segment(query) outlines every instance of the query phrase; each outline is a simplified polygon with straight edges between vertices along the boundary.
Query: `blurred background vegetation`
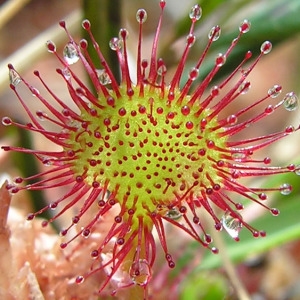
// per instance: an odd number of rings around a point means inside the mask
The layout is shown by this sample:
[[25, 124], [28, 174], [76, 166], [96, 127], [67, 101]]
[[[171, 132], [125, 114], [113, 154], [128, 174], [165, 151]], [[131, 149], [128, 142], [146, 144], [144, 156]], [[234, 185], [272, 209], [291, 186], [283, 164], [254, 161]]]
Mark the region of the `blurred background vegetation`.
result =
[[[186, 72], [190, 69], [200, 56], [207, 42], [207, 35], [211, 27], [217, 24], [221, 26], [222, 32], [220, 39], [213, 45], [201, 70], [200, 80], [204, 78], [212, 64], [217, 53], [226, 51], [233, 38], [237, 36], [240, 22], [248, 18], [252, 24], [250, 32], [243, 36], [227, 63], [215, 79], [215, 82], [228, 75], [242, 59], [246, 51], [251, 50], [257, 57], [262, 42], [269, 39], [273, 44], [273, 52], [262, 59], [250, 78], [253, 89], [243, 98], [244, 104], [263, 97], [268, 89], [275, 84], [282, 84], [284, 93], [294, 90], [299, 96], [300, 52], [300, 0], [213, 0], [193, 1], [167, 0], [166, 12], [160, 41], [159, 52], [171, 74], [179, 60], [190, 25], [188, 14], [192, 5], [199, 3], [203, 10], [203, 16], [197, 23], [195, 32], [197, 39], [186, 65]], [[0, 117], [8, 115], [23, 122], [26, 118], [9, 87], [6, 63], [11, 62], [32, 84], [37, 82], [31, 72], [37, 68], [47, 76], [47, 81], [55, 93], [69, 101], [66, 89], [55, 74], [57, 63], [52, 55], [47, 52], [44, 43], [51, 38], [61, 50], [66, 42], [66, 36], [56, 23], [62, 19], [66, 19], [71, 32], [79, 39], [82, 35], [80, 23], [83, 18], [88, 18], [92, 24], [92, 30], [110, 65], [116, 66], [114, 53], [108, 47], [109, 38], [118, 35], [119, 28], [126, 27], [130, 31], [129, 44], [132, 57], [135, 56], [138, 27], [135, 17], [137, 9], [144, 8], [148, 11], [148, 19], [144, 27], [144, 42], [143, 57], [149, 57], [149, 46], [154, 33], [159, 15], [158, 0], [149, 1], [145, 0], [128, 1], [116, 0], [83, 1], [77, 0], [33, 0], [21, 1], [7, 0], [0, 3]], [[263, 180], [265, 185], [278, 187], [282, 182], [290, 182], [295, 188], [291, 195], [283, 197], [280, 193], [272, 195], [270, 205], [278, 207], [281, 212], [280, 216], [274, 217], [268, 212], [262, 213], [250, 203], [246, 209], [246, 216], [254, 227], [267, 231], [267, 238], [254, 239], [246, 229], [242, 230], [239, 243], [232, 240], [225, 233], [221, 233], [224, 252], [234, 266], [240, 281], [245, 287], [252, 299], [300, 299], [300, 241], [300, 204], [299, 200], [300, 184], [299, 177], [291, 174]], [[216, 255], [206, 252], [193, 242], [191, 242], [178, 258], [177, 268], [170, 273], [169, 283], [176, 285], [174, 297], [182, 300], [195, 299], [236, 299], [236, 294], [230, 282], [223, 255]], [[300, 138], [297, 134], [290, 139], [276, 144], [267, 155], [273, 157], [274, 161], [285, 165], [292, 162], [300, 163]], [[26, 176], [35, 172], [40, 167], [36, 162], [20, 156], [9, 157], [4, 153], [0, 153], [0, 173], [15, 176], [21, 172]], [[288, 124], [299, 125], [299, 111], [288, 114], [281, 112], [260, 124], [259, 130], [263, 133], [282, 128]], [[1, 144], [12, 144], [19, 145], [32, 144], [36, 145], [42, 142], [25, 135], [12, 128], [8, 130], [2, 126], [0, 130]], [[34, 207], [44, 197], [46, 202], [49, 195], [34, 194], [33, 202]], [[182, 245], [174, 243], [173, 253], [176, 248], [182, 249]], [[22, 205], [22, 201], [15, 201], [15, 205]], [[175, 279], [184, 277], [180, 283]], [[113, 71], [118, 74], [117, 67]], [[34, 102], [32, 108], [37, 109]]]

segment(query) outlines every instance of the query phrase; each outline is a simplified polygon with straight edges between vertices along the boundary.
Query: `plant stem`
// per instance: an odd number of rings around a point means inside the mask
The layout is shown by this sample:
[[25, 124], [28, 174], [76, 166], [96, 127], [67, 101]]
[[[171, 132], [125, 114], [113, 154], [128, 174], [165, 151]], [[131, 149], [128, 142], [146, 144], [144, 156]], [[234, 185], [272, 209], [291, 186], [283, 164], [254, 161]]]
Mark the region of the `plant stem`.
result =
[[18, 11], [22, 9], [30, 0], [10, 0], [1, 6], [0, 13], [0, 29], [11, 19], [18, 13]]
[[226, 244], [224, 242], [221, 232], [216, 232], [214, 228], [212, 228], [211, 233], [213, 237], [215, 245], [220, 249], [219, 256], [220, 254], [223, 264], [223, 266], [238, 297], [238, 299], [243, 300], [251, 300], [251, 299], [246, 290], [243, 284], [240, 280], [237, 274], [234, 266], [231, 261], [226, 248]]

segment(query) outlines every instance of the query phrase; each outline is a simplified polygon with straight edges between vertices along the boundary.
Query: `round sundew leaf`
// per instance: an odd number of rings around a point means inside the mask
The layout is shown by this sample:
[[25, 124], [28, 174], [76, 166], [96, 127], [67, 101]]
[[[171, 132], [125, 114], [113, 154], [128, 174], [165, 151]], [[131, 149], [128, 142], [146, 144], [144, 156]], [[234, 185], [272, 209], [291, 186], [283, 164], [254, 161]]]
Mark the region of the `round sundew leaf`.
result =
[[[182, 103], [169, 107], [164, 100], [160, 98], [158, 92], [153, 92], [148, 87], [144, 89], [145, 98], [140, 97], [136, 87], [133, 87], [134, 94], [129, 101], [118, 101], [114, 107], [107, 105], [96, 113], [96, 117], [82, 111], [81, 117], [88, 122], [91, 135], [83, 128], [70, 133], [68, 144], [72, 145], [72, 150], [77, 153], [78, 162], [72, 166], [73, 172], [78, 175], [85, 174], [87, 184], [91, 185], [97, 182], [100, 184], [109, 179], [108, 190], [117, 191], [116, 197], [120, 203], [124, 198], [127, 210], [132, 207], [136, 197], [144, 193], [143, 201], [137, 201], [136, 206], [137, 213], [146, 217], [148, 223], [148, 211], [155, 212], [157, 204], [169, 205], [173, 195], [186, 195], [188, 187], [193, 186], [194, 195], [200, 195], [203, 187], [211, 184], [205, 172], [209, 172], [209, 177], [217, 184], [221, 184], [221, 180], [218, 175], [219, 170], [215, 169], [212, 164], [208, 167], [210, 161], [198, 154], [197, 150], [204, 148], [210, 140], [215, 140], [214, 145], [206, 150], [206, 155], [216, 161], [220, 160], [219, 152], [214, 150], [214, 146], [221, 149], [225, 147], [226, 137], [219, 136], [223, 131], [222, 127], [219, 131], [202, 131], [195, 126], [211, 112], [207, 109], [202, 112], [201, 116], [197, 117], [198, 106], [192, 106], [186, 111], [189, 98], [185, 98]], [[149, 99], [154, 102], [152, 111], [148, 109], [147, 114], [140, 112], [139, 108], [145, 103], [144, 98]], [[215, 117], [208, 124], [213, 128], [218, 124]], [[176, 218], [174, 213], [165, 215], [171, 219]], [[101, 136], [98, 136], [100, 124], [102, 125]], [[122, 184], [123, 180], [128, 184]], [[157, 110], [162, 109], [163, 113]], [[201, 164], [202, 169], [198, 169]]]
[[[188, 199], [191, 204], [194, 195], [203, 207], [210, 208], [207, 198], [222, 204], [226, 211], [228, 198], [210, 197], [214, 192], [218, 193], [223, 182], [219, 176], [221, 167], [224, 171], [224, 177], [228, 173], [219, 150], [227, 147], [227, 137], [215, 116], [229, 103], [226, 99], [211, 112], [205, 105], [201, 110], [186, 109], [187, 103], [194, 104], [199, 94], [189, 100], [186, 97], [188, 89], [181, 93], [176, 106], [172, 106], [161, 103], [166, 89], [163, 80], [160, 88], [154, 93], [153, 85], [157, 70], [150, 68], [150, 88], [140, 87], [139, 93], [131, 86], [128, 69], [124, 34], [122, 34], [124, 50], [122, 69], [127, 85], [121, 85], [120, 89], [113, 86], [114, 96], [127, 101], [114, 103], [109, 93], [103, 86], [108, 83], [105, 76], [98, 82], [93, 75], [100, 73], [82, 59], [88, 71], [91, 67], [96, 72], [89, 72], [95, 87], [110, 97], [102, 99], [105, 105], [99, 105], [92, 96], [89, 106], [80, 98], [84, 89], [75, 89], [70, 85], [71, 96], [80, 96], [74, 97], [85, 110], [80, 113], [81, 122], [76, 123], [66, 138], [66, 131], [59, 137], [64, 137], [67, 141], [64, 147], [67, 159], [74, 156], [69, 152], [76, 153], [77, 162], [71, 165], [72, 175], [75, 175], [75, 186], [83, 182], [94, 189], [80, 211], [85, 212], [101, 193], [103, 198], [104, 192], [109, 191], [113, 196], [108, 201], [108, 209], [116, 203], [121, 204], [121, 215], [116, 216], [111, 234], [105, 241], [103, 246], [113, 239], [113, 235], [119, 234], [118, 227], [113, 227], [123, 221], [128, 221], [124, 230], [117, 240], [119, 246], [123, 245], [129, 228], [132, 232], [128, 243], [119, 252], [115, 252], [117, 257], [123, 250], [128, 252], [118, 258], [118, 263], [114, 264], [114, 255], [112, 262], [112, 272], [108, 279], [112, 279], [117, 272], [121, 262], [131, 255], [130, 247], [140, 253], [140, 246], [146, 246], [150, 243], [154, 251], [145, 251], [146, 256], [151, 252], [152, 258], [134, 260], [129, 270], [133, 284], [145, 286], [151, 274], [148, 262], [155, 260], [155, 247], [152, 234], [150, 232], [154, 221], [164, 251], [170, 268], [176, 266], [167, 250], [162, 220], [166, 220], [177, 226], [176, 221], [185, 212], [174, 210], [171, 200], [176, 196], [177, 200], [182, 201], [193, 190]], [[175, 86], [179, 83], [185, 60], [184, 58], [170, 85], [168, 100], [173, 100], [176, 92]], [[90, 235], [92, 227], [99, 217], [107, 212], [103, 207], [101, 200], [100, 213], [95, 216], [91, 223], [79, 232], [86, 238]], [[205, 246], [210, 242], [206, 234], [205, 243], [195, 234], [192, 225], [190, 231], [180, 224], [179, 227], [188, 233]], [[247, 159], [246, 154], [236, 157], [239, 152], [234, 152], [230, 157], [235, 161], [243, 161]], [[141, 100], [148, 100], [148, 112], [146, 116], [140, 111], [144, 104]], [[221, 67], [228, 56], [220, 56], [216, 63], [216, 67]], [[64, 112], [59, 119], [70, 116], [71, 111], [65, 107]], [[72, 58], [74, 53], [77, 60], [77, 47], [68, 49]], [[51, 158], [43, 157], [42, 162], [46, 164], [54, 162]], [[213, 215], [216, 222], [215, 228], [222, 229], [217, 217]], [[236, 180], [240, 176], [239, 172], [234, 172], [231, 177]], [[81, 283], [85, 277], [78, 276], [76, 282]], [[129, 244], [136, 236], [140, 237], [136, 243]], [[44, 102], [39, 93], [33, 93], [37, 98]], [[201, 133], [194, 134], [198, 123]], [[14, 186], [11, 190], [14, 194], [20, 189]], [[267, 175], [273, 175], [273, 169], [269, 168]], [[255, 172], [251, 175], [265, 175], [266, 173]], [[68, 45], [76, 45], [72, 38]], [[229, 179], [226, 187], [233, 187]], [[68, 243], [62, 243], [61, 248], [67, 247]], [[197, 160], [204, 165], [198, 168]], [[85, 50], [86, 45], [82, 43], [81, 49]], [[35, 128], [31, 123], [26, 127]], [[161, 1], [162, 9], [166, 1]], [[160, 77], [165, 72], [157, 72]], [[156, 53], [156, 41], [153, 48]], [[106, 186], [100, 192], [101, 185]], [[207, 80], [202, 87], [207, 87]], [[210, 249], [216, 253], [214, 246]], [[190, 80], [194, 79], [190, 72]], [[128, 212], [124, 219], [124, 212]], [[239, 215], [235, 214], [240, 222]], [[108, 74], [113, 83], [112, 76]], [[85, 26], [86, 31], [90, 26]], [[68, 228], [61, 232], [67, 232]], [[28, 185], [28, 189], [33, 187]], [[124, 29], [120, 32], [125, 33]], [[160, 106], [156, 107], [157, 102]]]

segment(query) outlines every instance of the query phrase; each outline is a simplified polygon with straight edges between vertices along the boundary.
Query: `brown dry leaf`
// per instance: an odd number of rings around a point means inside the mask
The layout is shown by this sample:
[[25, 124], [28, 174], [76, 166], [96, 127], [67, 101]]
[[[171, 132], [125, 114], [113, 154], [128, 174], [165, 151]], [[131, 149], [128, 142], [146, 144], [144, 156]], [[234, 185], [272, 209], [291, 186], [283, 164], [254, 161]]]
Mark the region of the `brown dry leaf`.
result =
[[21, 211], [11, 206], [11, 196], [5, 186], [5, 182], [0, 191], [0, 295], [0, 299], [11, 300], [29, 299], [30, 300], [54, 300], [58, 299], [63, 300], [96, 300], [100, 296], [95, 293], [105, 278], [102, 271], [93, 275], [81, 285], [75, 283], [76, 276], [85, 274], [90, 268], [93, 262], [90, 256], [91, 250], [97, 247], [100, 238], [101, 242], [102, 230], [109, 230], [110, 218], [104, 218], [101, 223], [95, 231], [88, 239], [80, 239], [71, 244], [64, 250], [60, 249], [60, 244], [62, 240], [59, 234], [53, 230], [51, 226], [44, 228], [40, 225], [42, 220], [38, 218], [29, 222]]
[[13, 256], [12, 249], [10, 242], [11, 232], [7, 224], [8, 213], [11, 201], [11, 197], [9, 193], [5, 187], [7, 183], [4, 183], [0, 190], [0, 267], [1, 271], [0, 278], [0, 298], [8, 300], [12, 299], [26, 299], [26, 294], [23, 288], [19, 283], [20, 276], [19, 276], [17, 267]]

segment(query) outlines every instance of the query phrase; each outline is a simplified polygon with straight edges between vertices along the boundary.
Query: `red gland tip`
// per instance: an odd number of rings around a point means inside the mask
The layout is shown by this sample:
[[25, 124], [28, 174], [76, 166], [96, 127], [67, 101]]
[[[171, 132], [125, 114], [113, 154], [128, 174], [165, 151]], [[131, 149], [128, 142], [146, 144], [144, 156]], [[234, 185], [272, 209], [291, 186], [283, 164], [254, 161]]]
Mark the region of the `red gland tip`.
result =
[[60, 20], [62, 21], [59, 21], [59, 25], [63, 28], [65, 29], [66, 27], [66, 22], [64, 20]]
[[87, 19], [86, 19], [82, 21], [82, 27], [86, 30], [90, 30], [91, 26], [91, 24], [89, 20]]
[[166, 5], [166, 1], [164, 0], [160, 0], [160, 5], [161, 9], [164, 9], [165, 5]]

